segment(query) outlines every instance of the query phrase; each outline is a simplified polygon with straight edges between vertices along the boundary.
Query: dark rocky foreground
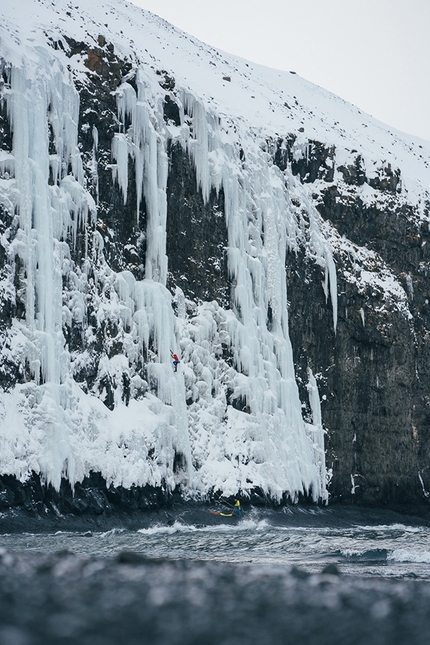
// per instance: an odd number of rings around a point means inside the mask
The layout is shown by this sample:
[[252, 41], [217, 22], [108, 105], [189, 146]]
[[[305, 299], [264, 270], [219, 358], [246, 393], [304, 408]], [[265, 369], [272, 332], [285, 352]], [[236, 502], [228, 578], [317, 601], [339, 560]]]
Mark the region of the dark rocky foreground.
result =
[[[420, 645], [428, 642], [430, 587], [429, 581], [406, 579], [361, 578], [342, 574], [333, 564], [313, 574], [289, 566], [159, 559], [151, 558], [139, 552], [123, 551], [112, 557], [80, 555], [64, 550], [55, 552], [13, 551], [0, 546], [0, 645], [114, 645], [118, 643], [158, 645], [298, 645], [404, 645]], [[100, 479], [100, 488], [77, 489], [74, 514], [67, 495], [63, 500], [60, 512], [49, 492], [35, 505], [31, 497], [19, 504], [0, 512], [0, 533], [18, 534], [66, 531], [81, 532], [80, 540], [97, 540], [98, 531], [120, 528], [136, 529], [179, 523], [196, 526], [217, 523], [221, 520], [207, 511], [216, 504], [189, 502], [175, 498], [153, 501], [153, 506], [138, 503], [140, 492], [134, 491], [134, 502], [127, 506], [127, 499], [106, 505]], [[394, 510], [334, 505], [323, 507], [309, 504], [278, 508], [244, 506], [244, 514], [256, 520], [266, 519], [272, 525], [315, 527], [392, 524], [428, 525], [428, 518], [402, 515]], [[238, 518], [220, 518], [230, 524]]]
[[44, 556], [35, 552], [15, 553], [3, 549], [0, 553], [0, 642], [4, 645], [113, 645], [117, 643], [163, 645], [251, 645], [255, 644], [352, 645], [423, 645], [428, 643], [430, 588], [428, 583], [408, 580], [362, 579], [341, 575], [332, 564], [319, 574], [308, 574], [300, 570], [276, 566], [244, 565], [204, 562], [151, 560], [133, 552], [122, 552], [115, 559], [87, 558], [66, 551]]

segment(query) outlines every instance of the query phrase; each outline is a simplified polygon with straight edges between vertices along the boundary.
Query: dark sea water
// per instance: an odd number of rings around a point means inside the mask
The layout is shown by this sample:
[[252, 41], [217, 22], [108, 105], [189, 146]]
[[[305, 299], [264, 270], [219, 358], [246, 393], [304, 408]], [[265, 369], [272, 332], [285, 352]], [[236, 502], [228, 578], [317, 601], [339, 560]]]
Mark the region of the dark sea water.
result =
[[52, 526], [32, 524], [30, 531], [0, 533], [0, 645], [85, 644], [230, 645], [267, 644], [430, 644], [430, 524], [426, 519], [373, 510], [288, 508], [281, 511], [248, 510], [241, 519], [212, 516], [207, 507], [182, 508], [163, 514], [146, 514], [126, 528], [112, 518], [109, 530], [100, 530], [95, 523], [73, 531], [73, 522]]

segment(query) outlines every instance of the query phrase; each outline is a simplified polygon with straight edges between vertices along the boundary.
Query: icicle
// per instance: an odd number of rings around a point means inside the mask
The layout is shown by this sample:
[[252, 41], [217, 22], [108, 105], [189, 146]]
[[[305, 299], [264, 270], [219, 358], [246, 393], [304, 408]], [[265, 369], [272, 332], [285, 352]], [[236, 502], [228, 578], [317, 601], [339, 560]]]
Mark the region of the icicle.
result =
[[313, 426], [307, 426], [313, 443], [315, 465], [319, 476], [317, 479], [317, 486], [322, 486], [318, 491], [318, 497], [324, 501], [328, 501], [328, 494], [326, 488], [326, 473], [325, 458], [324, 435], [322, 420], [321, 407], [317, 383], [314, 375], [310, 367], [308, 367], [308, 383], [307, 387], [312, 417]]
[[118, 182], [123, 194], [124, 205], [127, 201], [128, 183], [128, 142], [126, 136], [120, 133], [116, 133], [112, 141], [112, 156], [116, 163], [112, 168], [114, 179]]
[[194, 161], [195, 165], [198, 185], [201, 189], [203, 198], [206, 204], [209, 198], [211, 186], [211, 182], [209, 164], [209, 155], [208, 134], [207, 117], [205, 109], [198, 100], [194, 99], [193, 102], [189, 101], [188, 108], [192, 115], [193, 133], [193, 138], [189, 140], [188, 149]]
[[113, 170], [124, 195], [124, 204], [127, 199], [128, 173], [128, 154], [135, 159], [135, 174], [137, 201], [137, 223], [141, 198], [144, 191], [147, 211], [146, 277], [165, 285], [167, 277], [166, 235], [167, 200], [166, 195], [168, 160], [165, 148], [165, 142], [157, 131], [155, 117], [151, 114], [148, 106], [143, 100], [145, 93], [145, 82], [143, 73], [140, 69], [137, 74], [139, 98], [137, 97], [134, 88], [127, 83], [123, 83], [117, 94], [119, 117], [124, 123], [128, 118], [132, 123], [126, 133], [116, 133], [112, 142], [112, 155], [118, 161]]
[[287, 170], [288, 182], [292, 194], [295, 194], [303, 205], [309, 218], [308, 234], [309, 236], [309, 249], [316, 263], [324, 269], [324, 281], [322, 285], [326, 299], [327, 301], [329, 293], [332, 307], [333, 323], [333, 327], [335, 334], [337, 327], [338, 308], [337, 289], [337, 277], [336, 268], [331, 247], [324, 234], [321, 217], [316, 208], [309, 195], [306, 187], [301, 185], [299, 181], [292, 175], [291, 170]]
[[98, 143], [99, 139], [98, 135], [98, 131], [95, 125], [93, 125], [92, 132], [93, 139], [92, 162], [92, 174], [93, 180], [95, 184], [96, 197], [96, 201], [97, 207], [99, 204], [99, 188], [98, 165], [97, 159], [98, 147]]
[[[22, 387], [27, 389], [23, 401], [30, 397], [32, 412], [30, 427], [38, 429], [32, 433], [39, 438], [40, 447], [35, 446], [26, 463], [29, 469], [40, 472], [58, 488], [63, 474], [73, 482], [76, 474], [75, 455], [69, 443], [65, 410], [68, 406], [65, 384], [70, 377], [69, 356], [65, 350], [62, 329], [63, 312], [62, 281], [63, 264], [69, 256], [63, 241], [71, 234], [75, 240], [77, 228], [86, 224], [89, 211], [95, 212], [95, 204], [83, 187], [83, 169], [77, 145], [77, 132], [79, 97], [69, 80], [47, 54], [42, 49], [39, 53], [39, 73], [33, 77], [24, 64], [20, 67], [12, 67], [10, 92], [6, 97], [8, 114], [12, 132], [12, 151], [18, 199], [16, 204], [19, 228], [10, 246], [10, 253], [19, 257], [23, 266], [25, 294], [21, 296], [25, 304], [25, 322], [17, 323], [16, 331], [20, 342], [23, 362], [27, 361], [35, 382]], [[19, 399], [19, 386], [13, 395]], [[24, 469], [18, 476], [27, 475]]]

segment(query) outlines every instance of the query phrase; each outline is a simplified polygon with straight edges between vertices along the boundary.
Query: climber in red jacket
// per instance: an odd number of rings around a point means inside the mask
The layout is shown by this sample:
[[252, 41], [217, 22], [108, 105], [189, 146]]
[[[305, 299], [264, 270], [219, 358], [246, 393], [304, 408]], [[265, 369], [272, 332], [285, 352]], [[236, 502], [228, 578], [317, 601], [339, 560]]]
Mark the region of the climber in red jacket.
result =
[[172, 350], [170, 351], [172, 360], [173, 361], [174, 371], [177, 372], [177, 367], [180, 361], [179, 360], [178, 356]]

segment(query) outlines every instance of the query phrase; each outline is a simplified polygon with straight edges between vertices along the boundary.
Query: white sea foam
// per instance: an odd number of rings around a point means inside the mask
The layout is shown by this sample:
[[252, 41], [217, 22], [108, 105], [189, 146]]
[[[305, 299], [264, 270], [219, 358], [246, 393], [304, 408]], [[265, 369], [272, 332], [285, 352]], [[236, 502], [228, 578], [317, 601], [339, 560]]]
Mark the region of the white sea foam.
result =
[[143, 529], [139, 529], [137, 533], [144, 535], [152, 536], [160, 534], [172, 535], [178, 533], [193, 533], [197, 532], [208, 533], [228, 532], [259, 531], [266, 530], [269, 526], [266, 520], [255, 521], [242, 519], [238, 522], [230, 523], [227, 518], [220, 518], [220, 523], [217, 525], [203, 525], [184, 524], [177, 520], [172, 526], [158, 525]]
[[100, 533], [99, 536], [101, 538], [108, 538], [120, 535], [126, 531], [126, 529], [117, 528], [113, 528], [105, 532]]
[[406, 549], [396, 549], [387, 556], [387, 560], [399, 563], [417, 563], [430, 564], [430, 551], [414, 551]]
[[429, 530], [425, 527], [421, 526], [413, 526], [397, 523], [392, 524], [384, 525], [357, 525], [355, 528], [359, 530], [368, 531], [378, 531], [390, 533], [388, 532], [392, 531], [403, 531], [407, 533], [416, 533], [425, 532]]
[[163, 525], [158, 525], [143, 529], [138, 529], [137, 533], [150, 536], [162, 534], [170, 535], [178, 533], [187, 533], [194, 532], [200, 529], [193, 525], [186, 525], [176, 520], [173, 525], [169, 526]]
[[342, 549], [341, 552], [342, 556], [347, 557], [351, 557], [358, 556], [362, 555], [365, 551], [366, 550], [352, 549], [354, 548], [350, 548], [346, 549]]

